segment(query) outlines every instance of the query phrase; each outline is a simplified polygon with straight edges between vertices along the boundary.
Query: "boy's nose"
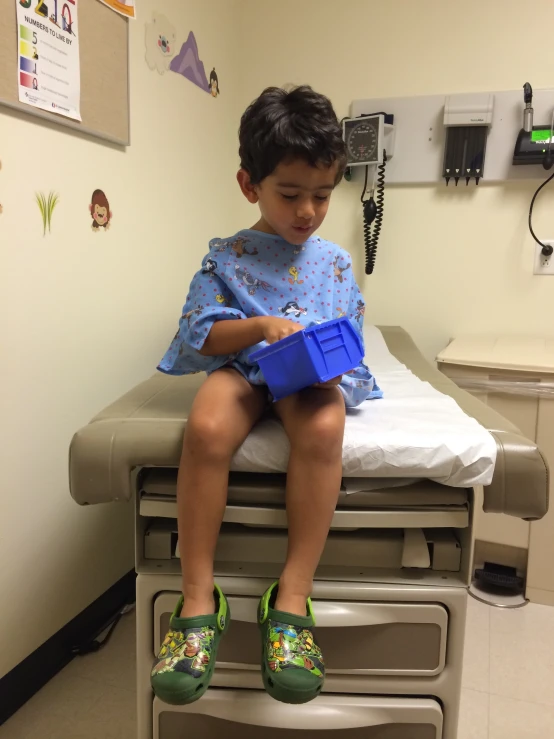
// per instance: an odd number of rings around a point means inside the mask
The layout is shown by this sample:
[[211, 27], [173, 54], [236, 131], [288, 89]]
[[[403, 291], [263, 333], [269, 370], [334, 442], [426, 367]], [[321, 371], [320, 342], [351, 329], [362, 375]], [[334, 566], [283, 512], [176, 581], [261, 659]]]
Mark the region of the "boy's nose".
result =
[[297, 211], [297, 217], [301, 219], [309, 220], [315, 216], [315, 212], [312, 204], [308, 202], [309, 203], [304, 203], [300, 205]]

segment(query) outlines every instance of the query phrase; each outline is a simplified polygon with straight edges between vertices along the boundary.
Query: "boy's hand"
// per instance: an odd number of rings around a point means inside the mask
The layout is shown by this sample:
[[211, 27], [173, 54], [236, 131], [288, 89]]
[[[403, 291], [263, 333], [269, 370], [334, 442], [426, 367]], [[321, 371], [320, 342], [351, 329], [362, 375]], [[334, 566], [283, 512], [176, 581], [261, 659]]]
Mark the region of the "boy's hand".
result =
[[342, 380], [342, 375], [340, 376], [335, 378], [326, 382], [327, 383], [318, 383], [314, 385], [315, 388], [326, 389], [328, 389], [336, 386], [340, 384]]
[[302, 326], [290, 320], [282, 318], [270, 316], [263, 316], [260, 323], [264, 338], [270, 345], [293, 334], [303, 330]]

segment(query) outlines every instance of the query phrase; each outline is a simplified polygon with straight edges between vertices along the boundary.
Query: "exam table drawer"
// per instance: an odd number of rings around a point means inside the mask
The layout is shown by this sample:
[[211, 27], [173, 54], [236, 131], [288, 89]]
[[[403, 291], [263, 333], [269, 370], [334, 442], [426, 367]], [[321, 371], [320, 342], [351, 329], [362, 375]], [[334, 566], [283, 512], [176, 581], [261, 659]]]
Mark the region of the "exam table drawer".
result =
[[[436, 506], [408, 506], [397, 508], [377, 508], [372, 510], [344, 509], [336, 508], [331, 524], [331, 530], [367, 528], [466, 528], [470, 524], [469, 508], [467, 504], [459, 506], [442, 505]], [[231, 524], [242, 524], [257, 527], [287, 528], [287, 516], [285, 506], [263, 506], [233, 505], [228, 503], [224, 513], [223, 522]], [[177, 502], [175, 496], [147, 495], [141, 495], [139, 508], [141, 517], [177, 519]]]
[[[330, 531], [320, 561], [319, 574], [327, 567], [342, 568], [343, 575], [350, 570], [396, 569], [426, 569], [454, 573], [460, 571], [462, 549], [454, 531], [447, 529], [364, 529], [352, 531]], [[215, 556], [216, 568], [233, 565], [240, 571], [252, 571], [252, 566], [269, 565], [279, 565], [279, 571], [286, 558], [288, 542], [286, 532], [281, 529], [259, 528], [223, 523], [219, 534]], [[170, 563], [179, 559], [177, 523], [171, 519], [151, 519], [145, 528], [142, 553], [144, 560], [163, 568], [169, 563], [175, 573], [179, 570]]]
[[291, 705], [283, 706], [261, 691], [224, 690], [211, 688], [201, 700], [189, 705], [180, 707], [169, 706], [155, 699], [153, 708], [154, 728], [153, 739], [179, 739], [196, 736], [206, 739], [218, 739], [223, 736], [244, 739], [306, 739], [315, 735], [318, 739], [441, 739], [443, 719], [440, 705], [432, 699], [423, 699], [322, 695], [307, 705]]
[[[316, 618], [316, 637], [324, 655], [328, 674], [433, 677], [444, 670], [448, 627], [448, 612], [443, 606], [433, 603], [358, 602], [313, 600], [313, 605]], [[218, 669], [259, 670], [260, 658], [260, 639], [257, 624], [258, 600], [254, 598], [229, 596], [231, 622], [228, 634], [220, 643], [218, 658]], [[154, 637], [153, 649], [156, 653], [169, 627], [169, 620], [179, 594], [166, 592], [159, 595], [154, 602]]]

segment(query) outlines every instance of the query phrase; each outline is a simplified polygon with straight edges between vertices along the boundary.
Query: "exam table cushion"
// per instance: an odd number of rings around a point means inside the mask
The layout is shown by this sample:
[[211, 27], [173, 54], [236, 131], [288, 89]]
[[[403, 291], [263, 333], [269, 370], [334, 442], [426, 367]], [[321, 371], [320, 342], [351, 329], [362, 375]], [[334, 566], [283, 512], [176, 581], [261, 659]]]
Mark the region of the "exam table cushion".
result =
[[[353, 493], [364, 488], [351, 478], [432, 478], [444, 484], [461, 487], [490, 483], [485, 490], [485, 509], [531, 519], [543, 517], [548, 505], [546, 464], [535, 444], [524, 438], [516, 428], [501, 416], [456, 386], [424, 359], [407, 333], [397, 327], [377, 329], [369, 326], [366, 336], [366, 352], [385, 391], [385, 399], [367, 402], [364, 408], [349, 416], [345, 436], [344, 476], [346, 489]], [[137, 467], [176, 467], [179, 461], [184, 425], [195, 394], [204, 377], [200, 375], [174, 378], [156, 374], [108, 407], [75, 435], [70, 450], [70, 483], [72, 496], [81, 504], [129, 499], [134, 491], [130, 472]], [[286, 438], [277, 421], [269, 419], [258, 426], [239, 451], [233, 462], [233, 469], [242, 472], [279, 473], [285, 471], [288, 448]]]

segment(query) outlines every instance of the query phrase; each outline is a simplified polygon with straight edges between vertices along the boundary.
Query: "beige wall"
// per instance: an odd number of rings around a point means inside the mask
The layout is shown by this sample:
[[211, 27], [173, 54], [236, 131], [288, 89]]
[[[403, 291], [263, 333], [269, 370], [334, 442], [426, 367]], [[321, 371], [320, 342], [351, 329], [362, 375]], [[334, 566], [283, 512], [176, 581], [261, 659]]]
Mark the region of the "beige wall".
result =
[[[140, 0], [140, 20], [131, 24], [132, 145], [126, 152], [0, 108], [0, 201], [4, 210], [0, 217], [1, 321], [1, 396], [0, 593], [0, 678], [133, 567], [132, 506], [117, 505], [81, 509], [68, 497], [67, 452], [72, 433], [105, 405], [152, 372], [173, 335], [190, 280], [210, 236], [225, 232], [233, 218], [233, 200], [228, 184], [235, 172], [238, 74], [233, 27], [237, 3], [228, 0], [151, 2]], [[216, 100], [175, 74], [158, 75], [147, 68], [144, 58], [144, 23], [154, 7], [172, 17], [182, 42], [193, 29], [208, 72], [215, 65], [220, 77], [221, 96]], [[114, 223], [109, 233], [92, 234], [87, 208], [93, 189], [103, 188], [111, 201]], [[54, 189], [61, 194], [51, 233], [43, 239], [40, 215], [34, 200], [34, 191]]]
[[[243, 87], [245, 103], [268, 84], [309, 83], [332, 98], [340, 117], [348, 114], [352, 99], [495, 90], [519, 89], [527, 79], [537, 88], [553, 86], [554, 58], [551, 45], [533, 27], [528, 8], [515, 0], [417, 0], [382, 2], [375, 0], [279, 0], [244, 0], [243, 9]], [[386, 196], [385, 221], [375, 275], [363, 279], [363, 249], [360, 202], [361, 184], [345, 183], [336, 193], [323, 233], [352, 252], [369, 309], [365, 318], [375, 323], [400, 324], [409, 330], [430, 359], [454, 336], [463, 332], [496, 332], [553, 333], [547, 317], [554, 311], [554, 279], [532, 277], [533, 246], [526, 224], [529, 202], [538, 182], [507, 186], [451, 187], [390, 187]], [[554, 238], [552, 211], [552, 187], [537, 203], [534, 223], [543, 238]], [[554, 23], [554, 4], [541, 4], [537, 24], [547, 28]]]

